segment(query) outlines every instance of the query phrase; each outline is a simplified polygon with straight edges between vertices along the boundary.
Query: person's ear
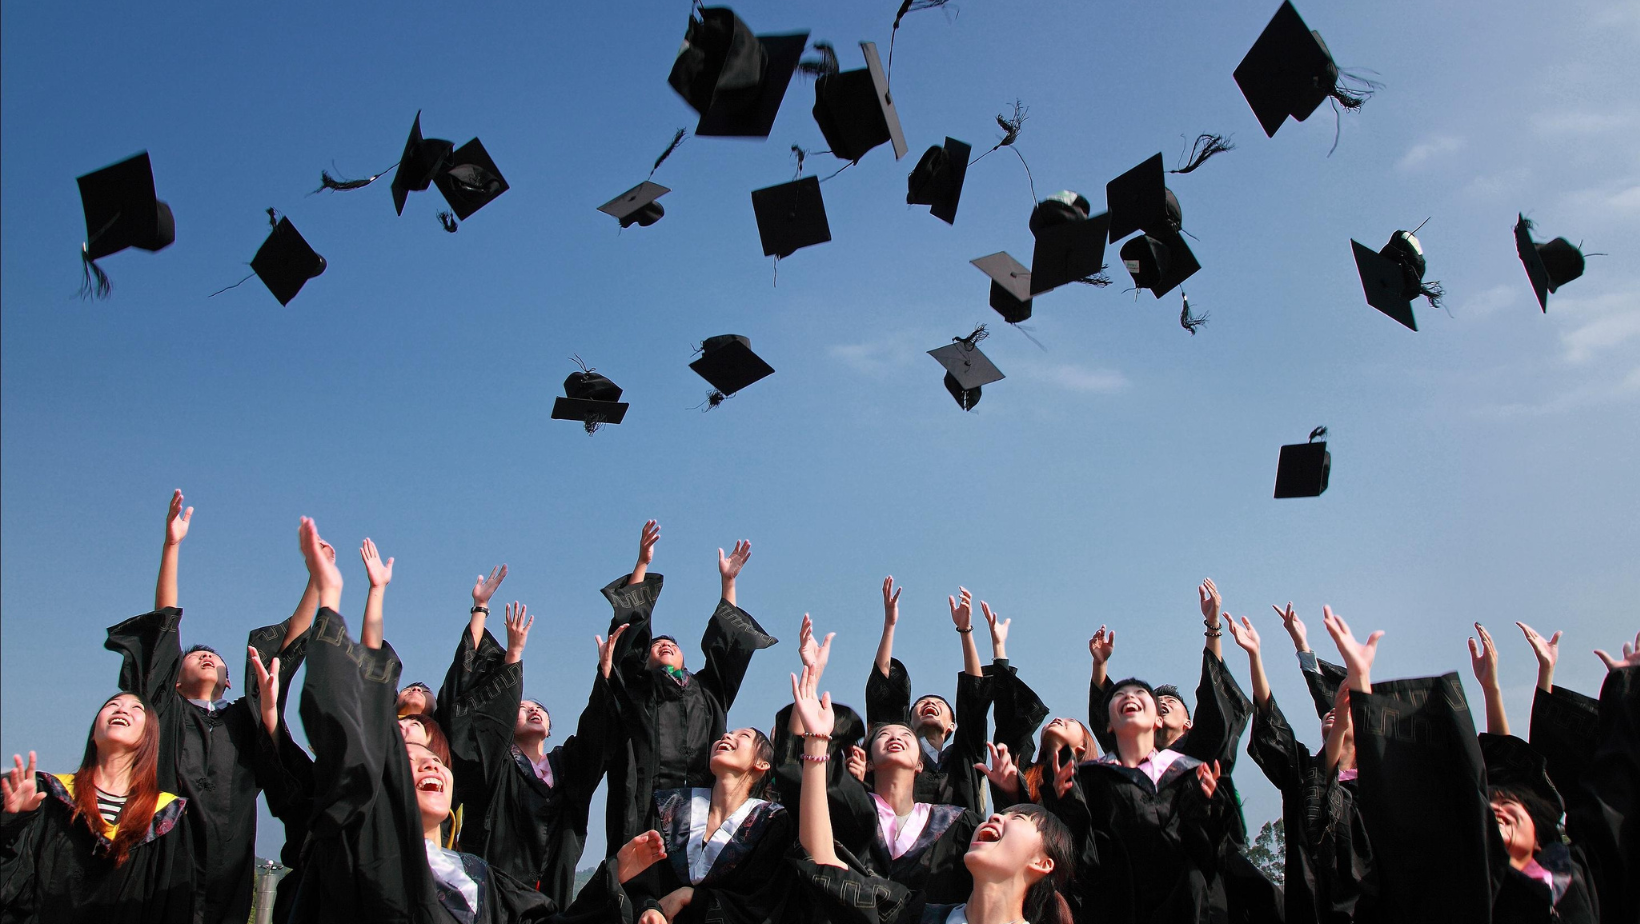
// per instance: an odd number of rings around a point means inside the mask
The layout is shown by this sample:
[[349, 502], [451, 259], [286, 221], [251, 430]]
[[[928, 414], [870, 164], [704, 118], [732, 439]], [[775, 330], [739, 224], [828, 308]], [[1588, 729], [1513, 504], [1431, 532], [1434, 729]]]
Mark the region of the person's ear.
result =
[[1188, 718], [1181, 728], [1186, 731], [1190, 730], [1193, 726], [1193, 722], [1190, 720]]
[[754, 761], [753, 769], [761, 773], [767, 773], [771, 766], [770, 762], [761, 758]]
[[1036, 872], [1041, 876], [1045, 877], [1051, 874], [1055, 868], [1055, 864], [1052, 858], [1043, 853], [1039, 853], [1027, 863], [1027, 869]]

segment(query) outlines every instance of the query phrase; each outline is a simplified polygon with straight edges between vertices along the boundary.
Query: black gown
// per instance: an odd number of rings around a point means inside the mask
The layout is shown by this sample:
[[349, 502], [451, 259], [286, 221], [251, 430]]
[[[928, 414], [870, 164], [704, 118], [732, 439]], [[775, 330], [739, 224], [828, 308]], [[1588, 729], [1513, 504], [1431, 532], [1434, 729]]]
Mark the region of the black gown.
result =
[[315, 753], [313, 813], [299, 866], [302, 879], [293, 901], [291, 922], [462, 924], [512, 924], [516, 922], [550, 922], [554, 924], [628, 924], [635, 916], [610, 862], [602, 866], [572, 906], [561, 914], [546, 896], [470, 854], [460, 854], [463, 868], [479, 887], [478, 908], [468, 909], [463, 898], [438, 884], [429, 864], [410, 763], [393, 704], [401, 665], [390, 644], [374, 650], [351, 641], [341, 615], [321, 607], [313, 624], [307, 673], [299, 704], [303, 725]]
[[[241, 924], [249, 917], [255, 857], [256, 797], [261, 790], [283, 790], [291, 785], [289, 769], [280, 760], [281, 752], [296, 745], [287, 741], [275, 742], [263, 731], [257, 708], [257, 687], [248, 664], [243, 676], [248, 694], [218, 710], [208, 710], [185, 699], [176, 689], [182, 657], [178, 628], [183, 610], [172, 607], [135, 617], [109, 628], [104, 647], [122, 656], [118, 689], [143, 695], [160, 724], [159, 787], [187, 799], [197, 872], [199, 920], [205, 924]], [[267, 665], [275, 656], [281, 660], [281, 699], [288, 695], [289, 683], [302, 662], [306, 641], [302, 636], [280, 651], [288, 621], [252, 631], [248, 640]], [[289, 738], [281, 722], [281, 739]]]
[[[1540, 847], [1532, 859], [1551, 876], [1549, 884], [1512, 867], [1506, 868], [1493, 903], [1493, 924], [1546, 924], [1551, 921], [1566, 924], [1595, 924], [1599, 919], [1598, 903], [1581, 844], [1564, 844], [1556, 832], [1538, 832]], [[1564, 801], [1547, 774], [1546, 761], [1526, 742], [1513, 736], [1482, 733], [1478, 737], [1490, 787], [1502, 786], [1514, 791], [1531, 793], [1548, 804], [1557, 819], [1565, 810]], [[1500, 835], [1495, 847], [1506, 854]]]
[[650, 572], [642, 583], [627, 586], [628, 575], [617, 579], [601, 590], [614, 609], [610, 632], [623, 623], [630, 626], [616, 644], [615, 665], [610, 680], [625, 734], [625, 743], [611, 742], [606, 809], [606, 850], [611, 855], [634, 836], [652, 828], [653, 794], [661, 790], [711, 786], [710, 747], [726, 731], [726, 720], [754, 653], [777, 643], [747, 612], [721, 599], [701, 639], [704, 667], [675, 679], [663, 669], [647, 667], [653, 634], [651, 616], [664, 581], [661, 575]]
[[116, 830], [99, 816], [93, 816], [102, 833], [93, 833], [84, 819], [73, 820], [73, 774], [53, 775], [40, 772], [36, 776], [38, 791], [47, 795], [39, 808], [28, 813], [0, 815], [0, 921], [9, 924], [186, 924], [194, 920], [195, 865], [185, 800], [162, 792], [145, 838], [131, 848], [126, 862], [118, 867], [105, 855]]
[[1595, 744], [1574, 786], [1562, 791], [1567, 808], [1566, 826], [1569, 837], [1584, 850], [1598, 895], [1599, 908], [1603, 921], [1640, 921], [1640, 822], [1636, 821], [1640, 798], [1640, 668], [1628, 667], [1607, 673], [1599, 698]]
[[[1049, 714], [1049, 710], [1032, 688], [1019, 678], [1017, 670], [1005, 659], [1000, 659], [984, 669], [992, 681], [994, 724], [992, 743], [1006, 746], [1020, 773], [1021, 785], [1019, 793], [1007, 793], [993, 784], [989, 785], [992, 803], [998, 811], [1014, 803], [1035, 801], [1024, 783], [1025, 774], [1037, 766], [1036, 733]], [[1041, 768], [1045, 779], [1051, 772], [1050, 765], [1045, 759]], [[1070, 756], [1068, 750], [1062, 749], [1061, 760]]]
[[692, 882], [688, 845], [694, 809], [706, 810], [695, 803], [698, 795], [709, 801], [710, 789], [679, 789], [656, 792], [656, 829], [662, 836], [668, 856], [629, 881], [626, 888], [638, 916], [649, 908], [660, 909], [660, 899], [681, 887], [693, 886], [693, 900], [675, 917], [673, 924], [782, 924], [803, 911], [792, 902], [796, 875], [785, 859], [797, 837], [797, 819], [780, 804], [753, 799], [731, 837], [709, 866], [702, 860], [704, 876]]
[[961, 905], [930, 902], [926, 896], [895, 881], [848, 867], [823, 866], [815, 863], [802, 850], [796, 850], [788, 861], [797, 876], [803, 901], [808, 909], [808, 920], [817, 924], [944, 924]]
[[554, 781], [550, 786], [539, 778], [528, 759], [514, 743], [514, 731], [523, 691], [523, 664], [504, 664], [505, 651], [487, 630], [475, 650], [470, 632], [464, 628], [453, 663], [440, 691], [440, 712], [447, 715], [457, 799], [463, 807], [461, 850], [476, 855], [521, 882], [533, 884], [561, 907], [572, 899], [575, 870], [584, 846], [591, 799], [603, 775], [606, 730], [615, 724], [613, 700], [607, 681], [595, 671], [592, 693], [573, 736], [547, 753]]
[[[931, 762], [924, 756], [924, 771], [917, 776], [914, 799], [919, 802], [955, 805], [977, 812], [985, 811], [983, 775], [973, 764], [986, 761], [987, 719], [992, 697], [992, 678], [959, 672], [954, 710], [956, 726], [936, 760]], [[904, 666], [898, 659], [891, 659], [889, 674], [885, 676], [873, 665], [868, 676], [865, 693], [868, 726], [873, 727], [885, 723], [903, 724], [915, 728], [911, 718], [911, 682]]]
[[1284, 875], [1285, 919], [1290, 924], [1342, 924], [1371, 920], [1377, 885], [1372, 873], [1372, 849], [1355, 803], [1355, 781], [1339, 781], [1339, 772], [1325, 773], [1320, 752], [1312, 754], [1297, 738], [1273, 697], [1264, 707], [1255, 710], [1247, 752], [1281, 794], [1283, 822], [1286, 833]]

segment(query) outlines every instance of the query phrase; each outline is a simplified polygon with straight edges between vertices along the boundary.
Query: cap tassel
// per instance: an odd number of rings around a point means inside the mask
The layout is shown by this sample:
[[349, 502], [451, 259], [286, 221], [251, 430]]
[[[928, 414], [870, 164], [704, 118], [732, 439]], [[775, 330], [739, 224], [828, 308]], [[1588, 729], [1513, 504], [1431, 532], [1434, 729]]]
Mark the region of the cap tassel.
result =
[[436, 216], [444, 230], [448, 233], [456, 233], [459, 228], [459, 222], [451, 211], [440, 211]]
[[1313, 442], [1318, 439], [1324, 439], [1328, 433], [1327, 426], [1323, 425], [1313, 429], [1309, 435], [1308, 441]]
[[1085, 276], [1072, 280], [1073, 282], [1101, 288], [1108, 287], [1113, 284], [1113, 280], [1105, 272], [1109, 264], [1102, 265], [1098, 273]]
[[1420, 283], [1418, 295], [1425, 298], [1432, 307], [1439, 308], [1446, 310], [1442, 301], [1445, 295], [1443, 285], [1438, 280]]
[[798, 70], [806, 75], [818, 78], [838, 74], [841, 70], [840, 63], [833, 45], [826, 41], [815, 41], [811, 47], [821, 56], [801, 60], [798, 65]]
[[891, 83], [894, 50], [897, 31], [904, 16], [911, 12], [942, 7], [947, 4], [950, 0], [904, 0], [898, 10], [891, 28], [891, 36], [890, 49], [885, 80]]
[[707, 399], [700, 404], [693, 408], [704, 413], [710, 412], [718, 407], [731, 396], [725, 394], [718, 390], [714, 389], [708, 393]]
[[1016, 99], [1011, 117], [1006, 117], [1000, 114], [996, 115], [996, 122], [1006, 133], [992, 148], [970, 161], [970, 166], [1002, 147], [1008, 147], [1015, 153], [1026, 172], [1031, 193], [1031, 199], [1034, 209], [1037, 199], [1034, 188], [1034, 177], [1027, 163], [1018, 149], [1013, 147], [1028, 117], [1028, 109], [1021, 101]]
[[257, 275], [254, 272], [244, 277], [237, 282], [211, 293], [208, 297], [214, 297], [217, 295], [243, 284]]
[[659, 167], [681, 144], [685, 139], [688, 133], [688, 128], [678, 128], [670, 143], [655, 161], [646, 181], [651, 178]]
[[1206, 312], [1199, 316], [1192, 316], [1187, 294], [1181, 290], [1182, 302], [1182, 308], [1180, 318], [1180, 325], [1194, 336], [1198, 328], [1206, 324], [1209, 316]]
[[1193, 145], [1187, 166], [1168, 171], [1172, 174], [1187, 174], [1194, 171], [1214, 155], [1234, 150], [1235, 146], [1228, 137], [1216, 134], [1204, 133], [1198, 136]]
[[89, 255], [89, 245], [82, 245], [82, 283], [79, 289], [79, 296], [83, 299], [89, 298], [102, 299], [108, 298], [111, 292], [111, 282], [106, 274]]
[[380, 172], [365, 179], [349, 180], [338, 179], [322, 169], [321, 175], [322, 179], [321, 186], [308, 194], [311, 195], [328, 190], [333, 191], [349, 191], [364, 188], [386, 175], [386, 170]]
[[1343, 110], [1354, 112], [1360, 110], [1366, 101], [1372, 97], [1382, 84], [1350, 72], [1341, 71], [1328, 93], [1335, 116], [1335, 136], [1333, 144], [1328, 153], [1328, 158], [1335, 152], [1341, 135], [1341, 105]]
[[270, 207], [265, 210], [268, 217], [270, 228], [277, 229], [279, 222], [280, 214], [274, 207]]
[[976, 350], [978, 343], [988, 338], [990, 335], [986, 324], [980, 322], [967, 337], [953, 337], [951, 342], [961, 344], [966, 352]]

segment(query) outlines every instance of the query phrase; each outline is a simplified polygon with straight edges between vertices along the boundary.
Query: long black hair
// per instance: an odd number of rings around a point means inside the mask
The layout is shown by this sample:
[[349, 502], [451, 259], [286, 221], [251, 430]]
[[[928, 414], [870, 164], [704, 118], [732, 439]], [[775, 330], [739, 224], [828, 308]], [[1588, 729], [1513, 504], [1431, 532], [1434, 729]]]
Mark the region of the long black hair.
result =
[[1071, 833], [1063, 822], [1040, 805], [1032, 803], [1020, 803], [1002, 810], [1001, 815], [1018, 814], [1030, 818], [1042, 837], [1044, 852], [1053, 863], [1053, 869], [1030, 886], [1027, 891], [1023, 908], [1026, 919], [1034, 924], [1072, 924], [1072, 915], [1068, 904], [1060, 893], [1068, 884], [1075, 867], [1075, 846]]

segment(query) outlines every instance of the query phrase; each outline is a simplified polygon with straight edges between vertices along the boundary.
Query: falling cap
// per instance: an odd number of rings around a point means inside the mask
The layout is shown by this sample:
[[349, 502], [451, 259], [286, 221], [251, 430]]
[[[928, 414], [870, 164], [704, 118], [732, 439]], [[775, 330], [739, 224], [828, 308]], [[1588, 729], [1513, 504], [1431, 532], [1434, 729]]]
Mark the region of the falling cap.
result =
[[1030, 294], [1034, 296], [1072, 282], [1097, 275], [1104, 269], [1104, 252], [1109, 213], [1090, 215], [1091, 205], [1087, 197], [1066, 189], [1037, 204], [1033, 209], [1029, 225], [1035, 239], [1029, 283]]
[[397, 213], [401, 215], [409, 192], [426, 190], [447, 161], [454, 147], [452, 142], [442, 139], [423, 139], [420, 124], [420, 111], [418, 111], [391, 184], [391, 189]]
[[1107, 207], [1110, 215], [1109, 240], [1114, 243], [1137, 231], [1153, 234], [1176, 232], [1182, 228], [1182, 216], [1177, 199], [1165, 185], [1165, 174], [1162, 155], [1158, 153], [1107, 184]]
[[1031, 272], [1005, 251], [971, 260], [971, 263], [992, 279], [988, 305], [1000, 313], [1007, 323], [1016, 324], [1029, 319], [1032, 313], [1032, 295]]
[[583, 366], [583, 369], [570, 374], [564, 382], [565, 397], [556, 398], [551, 415], [552, 419], [580, 421], [589, 435], [603, 424], [620, 424], [630, 405], [619, 401], [623, 390], [607, 377]]
[[1397, 230], [1383, 249], [1375, 253], [1352, 239], [1352, 246], [1367, 302], [1374, 307], [1412, 330], [1418, 330], [1410, 302], [1420, 297], [1426, 297], [1432, 305], [1438, 305], [1443, 292], [1438, 282], [1425, 283], [1424, 278], [1427, 264], [1421, 244], [1411, 231]]
[[157, 252], [175, 241], [174, 217], [168, 204], [157, 199], [149, 155], [145, 151], [128, 159], [77, 178], [87, 227], [87, 236], [84, 251], [90, 261], [131, 247]]
[[689, 20], [686, 35], [667, 80], [700, 116], [695, 135], [768, 137], [792, 75], [807, 43], [808, 33], [757, 36], [726, 6], [699, 9]]
[[1544, 243], [1534, 243], [1531, 238], [1532, 223], [1521, 214], [1514, 229], [1518, 255], [1526, 270], [1542, 310], [1546, 312], [1548, 294], [1555, 292], [1560, 286], [1580, 277], [1585, 270], [1585, 259], [1580, 249], [1563, 237]]
[[1317, 497], [1327, 489], [1330, 470], [1330, 455], [1325, 446], [1326, 427], [1314, 428], [1307, 443], [1281, 446], [1274, 492], [1274, 498]]
[[1002, 380], [1005, 376], [976, 345], [986, 334], [983, 324], [967, 337], [953, 338], [953, 342], [928, 352], [947, 371], [943, 382], [948, 391], [964, 410], [969, 410], [981, 399], [981, 386]]
[[599, 207], [598, 210], [618, 219], [622, 228], [637, 224], [642, 227], [647, 227], [657, 222], [664, 214], [664, 208], [655, 200], [671, 191], [666, 187], [649, 181], [645, 181]]
[[1288, 115], [1302, 123], [1329, 95], [1348, 108], [1359, 108], [1365, 95], [1348, 92], [1339, 86], [1341, 75], [1325, 43], [1318, 33], [1309, 29], [1289, 0], [1285, 0], [1234, 72], [1235, 79], [1267, 135], [1273, 137]]
[[844, 160], [857, 161], [873, 148], [886, 142], [892, 143], [896, 159], [903, 157], [907, 147], [882, 65], [874, 42], [860, 42], [868, 66], [863, 69], [826, 74], [818, 78], [815, 84], [816, 102], [812, 112], [833, 154]]
[[930, 146], [908, 177], [907, 205], [930, 205], [930, 214], [953, 225], [965, 179], [971, 145], [946, 136], [944, 146]]
[[282, 305], [287, 305], [300, 291], [308, 280], [323, 273], [327, 265], [325, 259], [312, 249], [286, 216], [281, 218], [258, 250], [250, 265], [252, 269]]
[[753, 191], [751, 195], [756, 219], [765, 256], [785, 257], [801, 248], [831, 241], [831, 235], [818, 178], [812, 176]]
[[434, 178], [434, 182], [459, 220], [464, 220], [508, 190], [509, 186], [479, 140], [475, 138], [453, 152]]
[[1135, 236], [1121, 247], [1120, 256], [1136, 287], [1150, 290], [1158, 300], [1198, 271], [1201, 267], [1181, 234], [1169, 232], [1156, 235]]
[[702, 356], [690, 364], [690, 368], [707, 381], [719, 394], [730, 395], [774, 373], [774, 369], [751, 350], [749, 338], [739, 335], [728, 334], [708, 338], [702, 343]]

